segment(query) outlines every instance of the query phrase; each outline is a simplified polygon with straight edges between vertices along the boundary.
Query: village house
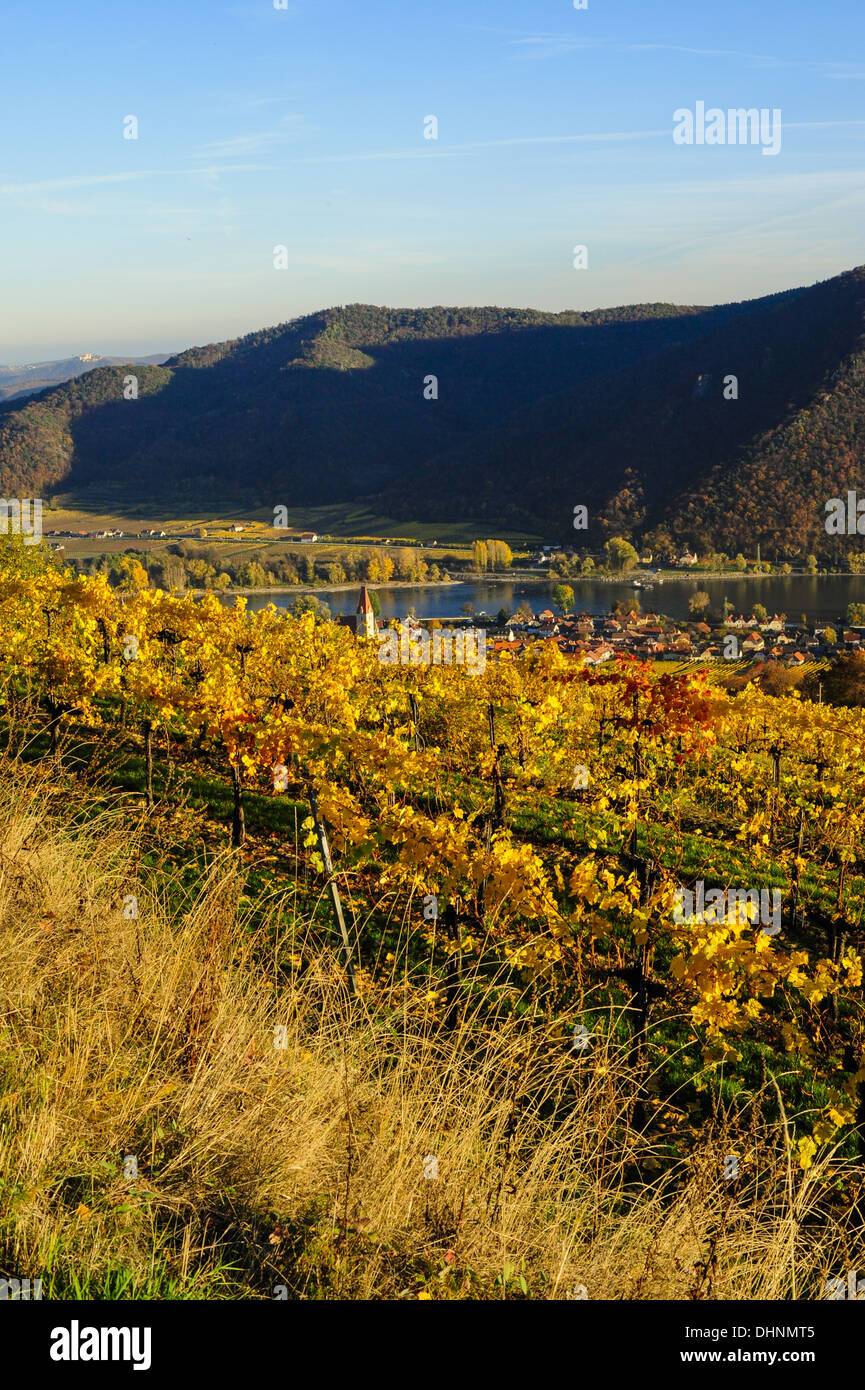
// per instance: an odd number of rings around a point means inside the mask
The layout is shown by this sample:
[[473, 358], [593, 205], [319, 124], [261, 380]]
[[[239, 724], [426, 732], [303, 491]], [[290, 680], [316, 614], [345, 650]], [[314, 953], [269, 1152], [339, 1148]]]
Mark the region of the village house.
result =
[[596, 665], [612, 659], [614, 654], [612, 649], [604, 643], [591, 650], [587, 650], [585, 654], [584, 659], [587, 665]]

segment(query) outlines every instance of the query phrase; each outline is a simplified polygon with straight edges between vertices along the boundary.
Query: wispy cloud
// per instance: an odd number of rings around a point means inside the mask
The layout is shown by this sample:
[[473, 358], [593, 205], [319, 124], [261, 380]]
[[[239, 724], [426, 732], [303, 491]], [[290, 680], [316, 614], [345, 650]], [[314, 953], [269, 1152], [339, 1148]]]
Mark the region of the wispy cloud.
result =
[[748, 53], [738, 50], [702, 49], [679, 45], [659, 43], [624, 43], [612, 40], [579, 38], [571, 34], [542, 33], [509, 39], [509, 46], [522, 49], [524, 56], [543, 58], [552, 57], [562, 53], [590, 48], [607, 47], [623, 51], [656, 51], [677, 52], [695, 56], [715, 58], [733, 58], [743, 61], [752, 66], [787, 66], [784, 61], [773, 56]]
[[625, 142], [656, 138], [660, 136], [670, 138], [672, 125], [664, 130], [613, 132], [593, 132], [565, 135], [547, 135], [524, 137], [508, 137], [496, 140], [468, 142], [452, 145], [440, 150], [418, 147], [395, 151], [351, 152], [340, 154], [309, 156], [288, 162], [321, 164], [334, 162], [343, 163], [376, 161], [456, 158], [478, 150], [522, 146], [557, 145], [565, 144], [603, 142]]
[[758, 54], [740, 50], [698, 48], [690, 46], [655, 42], [625, 43], [618, 40], [584, 38], [564, 33], [541, 33], [508, 38], [507, 46], [520, 50], [519, 57], [544, 59], [592, 48], [606, 48], [627, 52], [657, 52], [680, 53], [695, 57], [736, 60], [751, 68], [804, 68], [814, 71], [831, 80], [865, 80], [865, 69], [861, 65], [837, 60], [813, 59], [784, 59], [774, 55]]
[[[583, 132], [565, 135], [545, 135], [521, 137], [506, 137], [496, 140], [465, 142], [438, 149], [416, 147], [392, 151], [349, 152], [337, 154], [304, 156], [300, 158], [289, 160], [289, 164], [317, 164], [459, 158], [480, 150], [501, 148], [578, 145], [597, 143], [625, 143], [656, 139], [669, 140], [673, 129], [671, 111], [671, 124], [663, 129], [609, 132]], [[833, 121], [784, 122], [784, 130], [833, 128], [865, 126], [865, 118]]]
[[254, 172], [274, 172], [273, 165], [248, 164], [202, 167], [188, 169], [148, 170], [85, 175], [39, 181], [30, 183], [0, 185], [0, 195], [12, 196], [34, 194], [64, 189], [141, 181], [156, 177], [195, 176], [210, 176], [223, 173]]
[[791, 64], [774, 56], [753, 54], [738, 50], [700, 49], [681, 45], [651, 43], [622, 45], [629, 51], [649, 51], [654, 50], [683, 53], [694, 56], [717, 58], [732, 58], [742, 60], [750, 66], [768, 66], [777, 67], [790, 66]]
[[287, 114], [280, 119], [280, 127], [231, 137], [207, 143], [192, 153], [195, 158], [222, 158], [252, 154], [276, 148], [287, 143], [292, 143], [297, 139], [304, 124], [304, 118], [298, 114]]
[[272, 3], [263, 4], [256, 0], [247, 6], [235, 3], [224, 6], [224, 13], [245, 21], [273, 23], [274, 19], [295, 18], [303, 12], [300, 4], [294, 3], [290, 0], [286, 8], [275, 9]]

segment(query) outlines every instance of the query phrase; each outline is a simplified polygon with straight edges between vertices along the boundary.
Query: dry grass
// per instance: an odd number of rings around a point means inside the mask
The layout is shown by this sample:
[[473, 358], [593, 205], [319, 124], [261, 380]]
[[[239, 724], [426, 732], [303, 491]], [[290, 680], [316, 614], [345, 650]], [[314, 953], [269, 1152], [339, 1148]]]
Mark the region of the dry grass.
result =
[[[827, 1166], [802, 1172], [792, 1163], [785, 1133], [716, 1113], [691, 1157], [650, 1177], [651, 1145], [627, 1127], [633, 1080], [619, 1048], [598, 1041], [583, 1057], [552, 1031], [540, 1009], [521, 1017], [485, 1006], [451, 1034], [409, 1015], [395, 980], [386, 997], [347, 999], [335, 957], [296, 946], [304, 963], [287, 979], [269, 972], [280, 913], [253, 932], [245, 918], [237, 859], [220, 857], [192, 894], [175, 883], [155, 897], [134, 879], [135, 833], [120, 806], [83, 825], [46, 815], [42, 779], [8, 774], [0, 811], [0, 1273], [43, 1278], [46, 1297], [272, 1297], [280, 1284], [290, 1298], [567, 1297], [581, 1284], [592, 1299], [817, 1298], [826, 1273], [854, 1268], [858, 1219], [827, 1200]], [[723, 1156], [739, 1153], [744, 1174], [735, 1186], [723, 1179]], [[425, 1155], [438, 1159], [438, 1179], [424, 1178]], [[136, 894], [138, 920], [124, 915], [124, 896]], [[135, 1155], [139, 1177], [124, 1176], [125, 1154]]]

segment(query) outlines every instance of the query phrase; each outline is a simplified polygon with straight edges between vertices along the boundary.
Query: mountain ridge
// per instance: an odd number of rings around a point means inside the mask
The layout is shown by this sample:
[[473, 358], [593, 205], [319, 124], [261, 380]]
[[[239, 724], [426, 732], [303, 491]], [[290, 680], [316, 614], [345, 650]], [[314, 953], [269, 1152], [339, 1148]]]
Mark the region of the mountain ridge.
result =
[[0, 401], [11, 400], [31, 395], [48, 387], [60, 384], [103, 366], [117, 366], [129, 364], [158, 364], [164, 361], [167, 354], [112, 356], [87, 352], [60, 359], [17, 364], [0, 364]]
[[[865, 439], [865, 266], [828, 280], [748, 301], [714, 306], [640, 305], [560, 313], [499, 307], [395, 309], [359, 304], [331, 307], [228, 341], [193, 347], [138, 369], [138, 400], [123, 400], [121, 368], [105, 365], [25, 399], [0, 405], [0, 484], [6, 493], [70, 492], [80, 505], [107, 488], [183, 506], [202, 502], [251, 507], [363, 504], [398, 519], [473, 520], [534, 529], [593, 545], [617, 533], [648, 543], [750, 549], [794, 555], [829, 542], [822, 525], [824, 501], [857, 482]], [[570, 520], [577, 503], [589, 506], [590, 532], [573, 533]]]

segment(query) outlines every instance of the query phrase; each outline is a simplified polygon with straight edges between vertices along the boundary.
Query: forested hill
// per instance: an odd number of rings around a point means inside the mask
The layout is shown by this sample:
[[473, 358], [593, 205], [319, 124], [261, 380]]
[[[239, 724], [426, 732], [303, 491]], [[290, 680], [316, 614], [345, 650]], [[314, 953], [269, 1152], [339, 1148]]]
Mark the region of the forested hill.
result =
[[591, 542], [616, 533], [652, 540], [667, 530], [676, 540], [733, 550], [763, 543], [764, 555], [826, 546], [823, 502], [865, 482], [861, 469], [865, 439], [865, 266], [809, 288], [715, 308], [655, 304], [559, 314], [500, 308], [389, 309], [357, 304], [322, 311], [232, 341], [189, 349], [159, 366], [137, 366], [138, 400], [124, 400], [123, 383], [130, 367], [108, 367], [0, 408], [0, 487], [5, 496], [72, 494], [81, 506], [158, 504], [173, 512], [360, 502], [396, 519], [476, 520], [568, 537], [575, 504], [589, 506]]

